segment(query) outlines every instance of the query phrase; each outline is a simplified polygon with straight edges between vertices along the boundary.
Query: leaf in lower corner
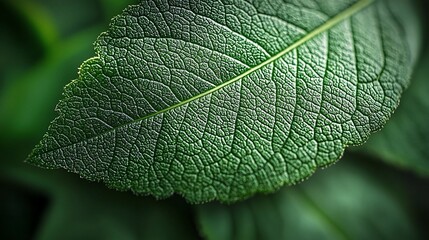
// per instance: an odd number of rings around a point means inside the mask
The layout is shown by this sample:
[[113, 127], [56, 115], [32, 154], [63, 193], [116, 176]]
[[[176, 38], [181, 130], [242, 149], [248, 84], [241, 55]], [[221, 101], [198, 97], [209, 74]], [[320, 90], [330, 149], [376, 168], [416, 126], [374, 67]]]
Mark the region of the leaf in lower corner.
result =
[[259, 192], [271, 192], [286, 184], [293, 184], [310, 176], [317, 168], [331, 164], [339, 158], [347, 145], [359, 144], [366, 140], [370, 133], [381, 128], [397, 105], [400, 95], [408, 81], [410, 66], [408, 46], [394, 15], [385, 1], [320, 1], [318, 5], [312, 1], [296, 3], [272, 1], [249, 2], [239, 0], [226, 3], [206, 0], [198, 1], [154, 1], [144, 0], [138, 5], [131, 6], [114, 19], [108, 31], [100, 36], [96, 43], [97, 56], [85, 62], [80, 69], [79, 78], [65, 87], [64, 98], [57, 107], [59, 115], [52, 123], [47, 133], [28, 158], [28, 162], [45, 168], [64, 168], [91, 180], [103, 181], [111, 188], [164, 198], [177, 192], [191, 202], [204, 202], [216, 199], [225, 202], [235, 201]]
[[[265, 196], [257, 196], [251, 199], [231, 205], [226, 205], [214, 203], [197, 206], [197, 217], [202, 235], [209, 240], [242, 240], [263, 239], [267, 240], [288, 239], [327, 239], [331, 240], [340, 239], [419, 239], [420, 230], [404, 203], [404, 198], [396, 196], [406, 196], [402, 188], [395, 189], [394, 179], [386, 180], [387, 176], [373, 170], [374, 175], [370, 174], [367, 167], [362, 164], [364, 159], [354, 159], [346, 157], [344, 161], [327, 170], [319, 172], [314, 176], [314, 181], [309, 181], [293, 187], [283, 189], [276, 193]], [[393, 178], [398, 176], [387, 175]]]

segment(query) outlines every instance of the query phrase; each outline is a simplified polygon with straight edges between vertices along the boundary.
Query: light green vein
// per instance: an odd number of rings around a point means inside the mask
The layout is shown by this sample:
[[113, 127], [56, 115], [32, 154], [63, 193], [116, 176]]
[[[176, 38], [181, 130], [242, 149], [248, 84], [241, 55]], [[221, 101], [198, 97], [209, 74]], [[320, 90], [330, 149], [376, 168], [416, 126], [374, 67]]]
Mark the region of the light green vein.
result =
[[[351, 6], [327, 21], [307, 34], [303, 37], [280, 52], [264, 61], [256, 66], [251, 68], [237, 76], [207, 91], [168, 107], [156, 112], [147, 115], [124, 124], [118, 126], [111, 129], [107, 131], [90, 138], [90, 139], [110, 132], [127, 125], [150, 118], [169, 111], [179, 107], [203, 97], [219, 90], [226, 86], [234, 83], [256, 71], [271, 63], [275, 61], [283, 56], [321, 33], [325, 32], [339, 23], [355, 14], [371, 4], [375, 0], [360, 0]], [[54, 149], [38, 154], [37, 155], [45, 154], [54, 151], [58, 149], [68, 147], [77, 143], [71, 143], [71, 144]], [[33, 152], [28, 159], [34, 157]]]
[[137, 119], [132, 122], [144, 120], [174, 109], [193, 101], [215, 92], [224, 87], [234, 83], [269, 64], [275, 61], [283, 56], [321, 33], [325, 32], [334, 26], [346, 19], [350, 17], [364, 8], [375, 0], [361, 0], [345, 10], [310, 32], [302, 38], [297, 41], [285, 49], [261, 63], [251, 68], [237, 76], [207, 91], [199, 94], [191, 98], [185, 100], [166, 108]]

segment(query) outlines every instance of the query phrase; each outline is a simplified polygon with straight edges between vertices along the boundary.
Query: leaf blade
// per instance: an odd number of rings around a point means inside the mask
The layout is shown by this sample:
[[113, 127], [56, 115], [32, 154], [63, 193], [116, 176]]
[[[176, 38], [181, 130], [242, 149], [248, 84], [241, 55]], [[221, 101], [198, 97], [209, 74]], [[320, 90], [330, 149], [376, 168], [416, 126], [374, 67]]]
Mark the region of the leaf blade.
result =
[[[136, 193], [167, 197], [175, 192], [183, 195], [191, 202], [202, 202], [217, 199], [224, 201], [236, 201], [257, 192], [273, 191], [286, 183], [293, 184], [310, 175], [319, 167], [330, 164], [339, 158], [347, 145], [361, 143], [372, 132], [381, 127], [397, 104], [398, 98], [407, 81], [408, 71], [405, 50], [385, 53], [385, 49], [405, 49], [403, 40], [390, 39], [399, 31], [390, 21], [392, 17], [381, 1], [366, 8], [372, 1], [361, 0], [356, 2], [348, 2], [349, 6], [339, 10], [330, 18], [325, 14], [308, 14], [302, 17], [323, 23], [303, 35], [303, 26], [288, 23], [284, 18], [289, 14], [299, 15], [305, 12], [290, 13], [288, 3], [279, 6], [284, 12], [280, 15], [242, 1], [229, 5], [205, 3], [216, 10], [234, 11], [236, 16], [246, 18], [239, 10], [246, 7], [257, 13], [253, 33], [236, 23], [221, 23], [223, 19], [201, 7], [197, 4], [146, 2], [131, 7], [114, 20], [110, 30], [99, 37], [96, 48], [99, 57], [85, 61], [80, 70], [80, 78], [65, 87], [65, 99], [57, 106], [60, 116], [53, 123], [42, 141], [29, 158], [29, 162], [46, 167], [61, 167], [81, 174], [90, 180], [104, 180], [110, 187], [122, 190], [130, 189]], [[368, 45], [367, 36], [378, 38], [379, 42]], [[393, 91], [385, 98], [385, 90]], [[266, 52], [275, 57], [266, 59]], [[384, 66], [376, 64], [382, 58]], [[368, 24], [372, 32], [365, 32]], [[236, 32], [241, 28], [242, 37]], [[192, 27], [182, 29], [187, 24]], [[247, 50], [238, 53], [237, 49]], [[173, 4], [184, 4], [178, 7]]]

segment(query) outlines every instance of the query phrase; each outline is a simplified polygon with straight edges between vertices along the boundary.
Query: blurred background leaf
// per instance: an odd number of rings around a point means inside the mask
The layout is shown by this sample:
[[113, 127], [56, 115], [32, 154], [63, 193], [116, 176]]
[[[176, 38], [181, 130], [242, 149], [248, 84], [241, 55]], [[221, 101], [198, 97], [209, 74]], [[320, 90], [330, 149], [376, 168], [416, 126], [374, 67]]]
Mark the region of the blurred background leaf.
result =
[[362, 164], [358, 164], [359, 159], [353, 159], [347, 156], [341, 163], [322, 171], [317, 172], [311, 180], [290, 188], [285, 188], [275, 194], [255, 197], [247, 201], [229, 206], [218, 204], [205, 205], [198, 208], [198, 214], [202, 233], [209, 239], [341, 239], [419, 239], [419, 231], [406, 207], [409, 199], [401, 199], [405, 192], [372, 175]]
[[[40, 0], [42, 1], [19, 0], [17, 1], [7, 1], [1, 3], [10, 15], [2, 18], [2, 38], [1, 47], [5, 49], [5, 54], [1, 59], [0, 116], [8, 116], [0, 118], [0, 129], [2, 133], [0, 140], [4, 141], [13, 139], [27, 139], [38, 134], [39, 138], [47, 128], [48, 124], [55, 116], [53, 110], [55, 105], [61, 97], [63, 86], [77, 77], [77, 68], [85, 60], [94, 56], [93, 43], [99, 34], [106, 29], [112, 16], [119, 14], [125, 6], [136, 1], [120, 1], [122, 4], [112, 4], [108, 1], [88, 1], [84, 0], [74, 1]], [[16, 22], [18, 26], [11, 24]]]
[[[5, 223], [9, 222], [9, 229], [3, 228], [0, 234], [1, 239], [30, 239], [30, 237], [16, 238], [16, 233], [22, 234], [26, 230], [32, 231], [31, 238], [38, 239], [154, 239], [197, 239], [196, 228], [193, 223], [192, 206], [188, 205], [180, 198], [174, 198], [163, 201], [157, 201], [153, 199], [133, 195], [127, 192], [117, 192], [106, 188], [101, 184], [85, 181], [75, 175], [61, 171], [54, 172], [47, 170], [29, 168], [25, 166], [8, 166], [7, 171], [1, 170], [2, 176], [6, 178], [9, 183], [14, 183], [14, 191], [27, 188], [23, 195], [3, 201], [2, 208], [15, 204], [14, 208], [3, 209], [2, 213], [6, 213], [4, 217], [12, 217], [15, 221], [11, 224], [11, 219], [3, 219]], [[14, 211], [23, 207], [22, 213], [35, 213], [39, 208], [41, 204], [46, 206], [41, 206], [43, 211], [35, 224], [38, 228], [32, 229], [29, 221], [24, 221], [29, 217]], [[48, 202], [24, 202], [22, 201], [32, 193], [32, 201], [38, 198], [47, 198]], [[14, 204], [12, 201], [19, 202]]]

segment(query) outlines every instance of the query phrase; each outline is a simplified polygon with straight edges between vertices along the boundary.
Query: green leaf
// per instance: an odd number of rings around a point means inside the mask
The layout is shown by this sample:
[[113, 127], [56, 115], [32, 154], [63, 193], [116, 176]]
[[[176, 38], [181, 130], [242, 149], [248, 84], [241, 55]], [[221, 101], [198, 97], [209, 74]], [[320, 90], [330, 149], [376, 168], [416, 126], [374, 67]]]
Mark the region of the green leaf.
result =
[[[209, 240], [247, 239], [245, 240], [260, 239], [274, 240], [281, 239], [330, 239], [418, 239], [418, 230], [402, 201], [392, 193], [393, 188], [392, 181], [387, 184], [382, 181], [387, 177], [378, 173], [372, 174], [362, 166], [363, 159], [347, 159], [326, 171], [318, 172], [311, 181], [292, 187], [283, 189], [275, 194], [264, 196], [260, 196], [229, 206], [215, 203], [198, 206], [197, 211], [201, 233]], [[395, 193], [400, 195], [405, 193], [397, 189]]]
[[279, 1], [256, 1], [252, 3], [240, 0], [225, 3], [208, 0], [198, 1], [144, 1], [137, 5], [131, 6], [113, 20], [109, 30], [101, 35], [96, 43], [97, 56], [81, 65], [79, 77], [65, 87], [64, 98], [57, 107], [59, 115], [52, 123], [47, 133], [28, 158], [28, 162], [44, 168], [64, 168], [91, 180], [103, 181], [111, 188], [164, 198], [177, 192], [191, 202], [204, 202], [216, 199], [225, 202], [235, 201], [259, 192], [272, 192], [283, 185], [299, 182], [311, 175], [317, 168], [331, 164], [340, 158], [346, 146], [363, 143], [372, 132], [381, 128], [397, 105], [400, 95], [407, 84], [411, 62], [407, 42], [400, 26], [387, 1], [302, 1], [298, 3]]
[[413, 81], [409, 88], [405, 93], [400, 106], [393, 116], [391, 120], [382, 131], [376, 134], [364, 145], [355, 150], [364, 152], [368, 152], [382, 159], [389, 163], [408, 169], [413, 170], [423, 175], [429, 175], [429, 151], [428, 147], [429, 139], [429, 101], [427, 94], [429, 91], [428, 71], [429, 57], [429, 49], [426, 49], [413, 77]]

